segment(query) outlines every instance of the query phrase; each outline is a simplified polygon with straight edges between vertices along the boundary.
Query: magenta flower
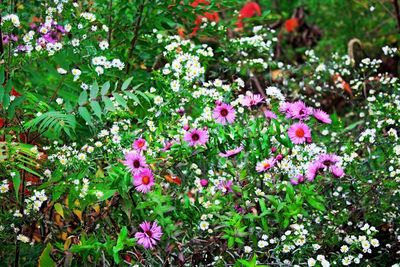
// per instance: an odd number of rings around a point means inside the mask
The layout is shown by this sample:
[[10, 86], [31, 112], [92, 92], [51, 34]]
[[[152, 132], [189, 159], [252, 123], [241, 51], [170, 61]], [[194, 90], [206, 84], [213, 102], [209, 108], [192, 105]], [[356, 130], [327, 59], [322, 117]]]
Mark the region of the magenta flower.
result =
[[228, 123], [230, 124], [234, 122], [236, 115], [236, 113], [234, 109], [231, 105], [225, 103], [221, 103], [221, 104], [216, 106], [213, 112], [213, 117], [216, 121], [216, 122], [221, 124], [224, 125]]
[[276, 162], [277, 161], [273, 158], [269, 158], [271, 159], [265, 159], [262, 161], [258, 163], [257, 163], [256, 167], [256, 171], [259, 172], [264, 172], [268, 170], [274, 166]]
[[307, 138], [311, 138], [311, 131], [309, 127], [305, 124], [301, 122], [299, 122], [290, 126], [289, 130], [288, 131], [288, 135], [291, 140], [294, 144], [301, 144], [305, 142], [306, 142]]
[[242, 99], [241, 103], [243, 106], [250, 107], [254, 106], [258, 104], [263, 101], [263, 97], [259, 94], [255, 94], [251, 93], [250, 94], [246, 94], [246, 96]]
[[333, 154], [322, 154], [318, 156], [318, 161], [322, 163], [324, 166], [329, 167], [333, 165], [334, 165], [340, 161], [339, 157], [337, 155]]
[[335, 177], [339, 178], [344, 176], [345, 174], [343, 169], [342, 168], [335, 165], [336, 166], [332, 166], [331, 165], [330, 170]]
[[233, 182], [230, 180], [226, 180], [228, 181], [223, 181], [218, 185], [218, 189], [219, 189], [225, 193], [226, 194], [234, 191], [232, 190]]
[[307, 180], [309, 181], [313, 181], [319, 172], [323, 170], [326, 167], [323, 164], [318, 161], [316, 161], [311, 163], [310, 163], [307, 170]]
[[206, 144], [209, 138], [209, 135], [207, 130], [198, 129], [194, 129], [192, 130], [187, 132], [184, 136], [184, 141], [188, 142], [189, 146], [203, 145]]
[[293, 103], [292, 103], [290, 107], [289, 114], [288, 114], [290, 118], [302, 120], [306, 120], [312, 113], [312, 108], [306, 106], [304, 102], [300, 101], [298, 101]]
[[136, 240], [137, 238], [137, 243], [141, 245], [146, 249], [153, 249], [154, 247], [161, 238], [163, 234], [160, 226], [158, 226], [156, 222], [151, 223], [146, 221], [139, 225], [142, 230], [142, 232], [137, 232], [135, 235]]
[[141, 138], [140, 138], [136, 140], [135, 140], [132, 146], [133, 148], [134, 149], [140, 151], [145, 151], [147, 148], [147, 143], [145, 139]]
[[273, 112], [267, 109], [265, 111], [264, 109], [264, 114], [267, 119], [277, 119], [277, 115]]
[[140, 154], [135, 151], [131, 151], [125, 154], [125, 159], [123, 162], [124, 165], [127, 166], [130, 171], [132, 171], [132, 173], [135, 173], [147, 167], [146, 160], [144, 156]]
[[290, 179], [290, 183], [293, 185], [297, 185], [303, 183], [305, 181], [305, 177], [303, 175], [299, 174], [295, 177]]
[[330, 124], [332, 123], [332, 121], [330, 117], [327, 113], [320, 109], [316, 109], [313, 111], [313, 115], [315, 118], [323, 123]]
[[243, 150], [243, 146], [242, 145], [238, 147], [227, 151], [224, 154], [223, 152], [219, 153], [220, 158], [221, 157], [228, 158], [228, 157], [232, 157], [239, 153]]
[[144, 168], [134, 174], [133, 184], [134, 184], [136, 190], [140, 192], [145, 193], [149, 192], [154, 184], [154, 177], [151, 170], [148, 168]]

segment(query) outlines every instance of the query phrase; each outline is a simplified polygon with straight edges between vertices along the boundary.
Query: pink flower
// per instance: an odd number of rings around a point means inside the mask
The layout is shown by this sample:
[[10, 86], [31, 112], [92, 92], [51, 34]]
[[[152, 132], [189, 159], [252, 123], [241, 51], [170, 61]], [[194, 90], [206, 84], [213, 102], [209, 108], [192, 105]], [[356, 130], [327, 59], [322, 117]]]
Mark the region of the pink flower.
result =
[[259, 172], [264, 172], [268, 170], [274, 166], [276, 162], [277, 161], [273, 158], [269, 158], [271, 159], [265, 159], [262, 161], [258, 163], [257, 163], [256, 167], [256, 171]]
[[145, 193], [149, 192], [154, 184], [154, 177], [151, 170], [149, 168], [145, 168], [141, 170], [134, 174], [134, 178], [133, 183], [135, 187], [136, 190], [140, 192]]
[[145, 139], [141, 138], [140, 138], [136, 140], [135, 140], [132, 146], [133, 148], [134, 149], [140, 151], [145, 151], [147, 148], [147, 144]]
[[301, 144], [305, 142], [306, 142], [307, 138], [311, 138], [311, 131], [309, 127], [305, 124], [301, 122], [299, 122], [290, 126], [289, 130], [288, 131], [288, 135], [291, 140], [294, 144]]
[[207, 187], [208, 183], [208, 180], [204, 179], [202, 179], [201, 178], [200, 183], [202, 187]]
[[313, 114], [313, 115], [315, 118], [323, 123], [330, 124], [332, 123], [332, 121], [327, 113], [320, 109], [314, 109]]
[[144, 156], [140, 154], [135, 151], [131, 151], [125, 154], [125, 161], [123, 161], [123, 164], [128, 167], [128, 169], [134, 173], [135, 173], [141, 170], [146, 167], [147, 167], [146, 160]]
[[233, 182], [230, 180], [226, 181], [222, 181], [218, 186], [218, 190], [219, 189], [225, 193], [226, 194], [234, 191], [232, 189]]
[[190, 147], [191, 146], [202, 145], [206, 144], [209, 138], [209, 135], [207, 130], [198, 129], [194, 129], [192, 130], [187, 132], [184, 136], [184, 141], [188, 142]]
[[246, 96], [241, 100], [241, 104], [244, 106], [249, 107], [254, 106], [258, 104], [263, 101], [263, 97], [259, 94], [248, 93], [250, 94], [246, 94]]
[[224, 153], [219, 153], [219, 156], [222, 157], [226, 158], [235, 156], [235, 155], [239, 153], [243, 150], [243, 146], [239, 146], [239, 147], [229, 150]]
[[161, 238], [163, 234], [160, 226], [158, 226], [156, 222], [151, 223], [146, 221], [139, 225], [143, 232], [137, 232], [135, 235], [136, 240], [137, 238], [137, 243], [142, 245], [145, 249], [153, 249], [154, 247]]
[[299, 174], [295, 177], [290, 179], [290, 183], [293, 185], [297, 185], [303, 183], [305, 179], [303, 175]]
[[334, 165], [340, 161], [340, 159], [337, 155], [333, 154], [322, 154], [318, 156], [318, 161], [324, 165], [324, 166], [329, 167], [333, 165]]
[[304, 120], [308, 119], [308, 118], [312, 113], [312, 108], [306, 106], [304, 102], [300, 101], [299, 101], [292, 103], [292, 104], [290, 108], [290, 118]]
[[267, 119], [277, 119], [277, 115], [273, 112], [271, 111], [266, 109], [265, 111], [264, 109], [264, 114]]
[[216, 106], [216, 107], [213, 112], [213, 118], [219, 123], [223, 125], [224, 125], [227, 123], [229, 123], [230, 124], [234, 122], [236, 115], [236, 113], [234, 109], [231, 105], [224, 103], [221, 104]]
[[337, 166], [331, 166], [330, 170], [334, 176], [339, 178], [344, 176], [345, 174], [343, 169]]
[[319, 161], [315, 161], [315, 162], [310, 163], [307, 170], [307, 180], [309, 181], [313, 181], [319, 172], [325, 168], [325, 166], [321, 163]]

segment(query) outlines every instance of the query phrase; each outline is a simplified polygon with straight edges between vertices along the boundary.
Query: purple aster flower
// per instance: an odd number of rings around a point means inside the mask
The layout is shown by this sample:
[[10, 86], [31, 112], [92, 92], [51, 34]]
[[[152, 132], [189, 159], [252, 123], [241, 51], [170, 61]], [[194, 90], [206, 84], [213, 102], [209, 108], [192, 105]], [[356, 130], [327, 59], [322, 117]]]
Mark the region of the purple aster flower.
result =
[[146, 168], [147, 167], [146, 160], [144, 156], [140, 154], [135, 151], [131, 151], [125, 154], [125, 159], [123, 162], [124, 165], [127, 166], [130, 171], [135, 174], [136, 173], [144, 168]]
[[142, 230], [142, 232], [137, 232], [135, 235], [136, 240], [137, 238], [137, 243], [141, 245], [146, 249], [153, 249], [155, 245], [157, 245], [158, 242], [161, 238], [163, 234], [160, 226], [158, 226], [156, 222], [151, 223], [146, 221], [139, 225]]
[[189, 146], [204, 145], [206, 144], [209, 138], [209, 135], [207, 130], [198, 129], [194, 129], [192, 130], [187, 132], [184, 136], [184, 141], [188, 142]]
[[225, 193], [225, 194], [233, 192], [232, 188], [233, 184], [234, 183], [230, 180], [226, 180], [228, 181], [223, 181], [218, 185], [218, 189], [219, 189]]
[[221, 103], [221, 104], [216, 106], [213, 112], [213, 117], [216, 121], [216, 122], [221, 124], [224, 125], [228, 123], [230, 124], [234, 122], [236, 115], [236, 113], [234, 109], [231, 105], [225, 103]]
[[311, 138], [311, 131], [309, 127], [305, 124], [301, 122], [299, 122], [290, 126], [290, 127], [288, 131], [288, 135], [291, 140], [294, 144], [301, 144], [306, 142], [307, 140], [307, 138]]
[[310, 163], [307, 170], [307, 180], [309, 181], [313, 181], [319, 172], [323, 170], [326, 167], [323, 164], [318, 161], [316, 161], [311, 163]]
[[145, 193], [149, 192], [154, 184], [154, 177], [152, 171], [148, 168], [143, 168], [135, 173], [133, 179], [134, 177], [133, 183], [135, 187], [136, 190], [140, 192]]
[[241, 103], [243, 106], [250, 107], [254, 106], [262, 102], [263, 101], [263, 97], [259, 94], [254, 94], [250, 92], [251, 93], [246, 94], [246, 96], [242, 99]]
[[313, 114], [314, 117], [318, 120], [323, 123], [330, 124], [332, 123], [332, 121], [329, 115], [325, 112], [320, 109], [314, 109]]
[[219, 153], [219, 156], [222, 157], [226, 158], [235, 156], [235, 155], [239, 153], [243, 150], [243, 146], [242, 145], [238, 147], [227, 151], [224, 153]]

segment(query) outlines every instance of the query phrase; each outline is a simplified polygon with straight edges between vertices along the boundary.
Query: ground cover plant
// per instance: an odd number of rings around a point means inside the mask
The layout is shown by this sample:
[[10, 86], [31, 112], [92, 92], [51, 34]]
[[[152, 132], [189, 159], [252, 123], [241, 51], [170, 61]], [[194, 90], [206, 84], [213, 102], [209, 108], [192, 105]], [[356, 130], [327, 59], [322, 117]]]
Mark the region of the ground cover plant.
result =
[[0, 1], [0, 252], [1, 266], [384, 266], [400, 266], [400, 116], [399, 49], [400, 13], [398, 1], [341, 1], [297, 1], [171, 0], [19, 1]]

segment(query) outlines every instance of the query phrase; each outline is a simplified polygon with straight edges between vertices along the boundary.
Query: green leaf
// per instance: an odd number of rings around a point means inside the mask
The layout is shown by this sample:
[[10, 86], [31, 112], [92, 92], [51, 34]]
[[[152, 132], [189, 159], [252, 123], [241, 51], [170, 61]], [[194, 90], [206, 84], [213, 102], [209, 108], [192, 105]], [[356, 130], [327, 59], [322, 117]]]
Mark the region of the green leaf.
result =
[[52, 246], [49, 242], [46, 247], [43, 251], [41, 255], [40, 254], [39, 263], [39, 267], [51, 267], [56, 266], [56, 264], [52, 258], [51, 258], [50, 254], [52, 249]]
[[[3, 84], [5, 79], [4, 67], [0, 67], [0, 84]], [[1, 100], [1, 96], [0, 94], [0, 98]]]
[[326, 209], [322, 202], [321, 202], [314, 197], [310, 196], [311, 197], [307, 197], [306, 200], [312, 207], [321, 211], [326, 211]]
[[126, 90], [129, 86], [133, 78], [134, 77], [131, 77], [129, 78], [123, 82], [122, 87], [121, 85], [121, 90]]
[[81, 106], [85, 104], [88, 100], [88, 94], [86, 90], [83, 90], [80, 95], [78, 99], [78, 104]]
[[108, 80], [107, 82], [103, 84], [101, 91], [101, 95], [104, 96], [107, 94], [110, 88], [110, 83]]
[[15, 193], [17, 201], [18, 199], [19, 201], [19, 189], [21, 184], [21, 180], [20, 175], [18, 171], [14, 171], [15, 174], [13, 178], [12, 179]]
[[54, 206], [54, 208], [59, 215], [64, 218], [64, 213], [62, 205], [59, 203], [55, 203]]
[[96, 99], [97, 95], [99, 91], [99, 87], [97, 81], [95, 81], [91, 87], [90, 90], [90, 98], [92, 99]]
[[91, 124], [92, 120], [91, 122], [91, 116], [87, 108], [85, 107], [79, 107], [78, 111], [82, 118], [89, 124]]
[[127, 101], [120, 95], [116, 93], [113, 95], [118, 103], [126, 109], [128, 108], [127, 103]]
[[114, 111], [115, 109], [115, 108], [112, 102], [107, 96], [103, 96], [102, 99], [105, 105], [105, 109], [109, 111]]
[[90, 102], [90, 105], [95, 115], [101, 120], [102, 112], [101, 108], [98, 102], [96, 101], [92, 101], [94, 102]]

